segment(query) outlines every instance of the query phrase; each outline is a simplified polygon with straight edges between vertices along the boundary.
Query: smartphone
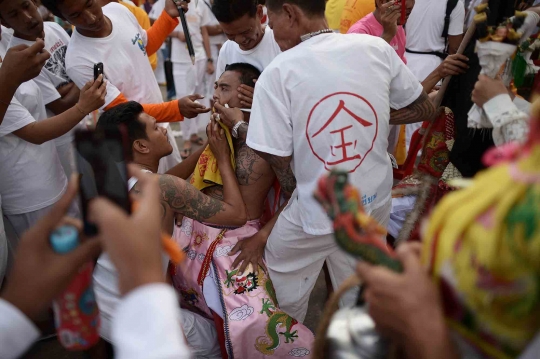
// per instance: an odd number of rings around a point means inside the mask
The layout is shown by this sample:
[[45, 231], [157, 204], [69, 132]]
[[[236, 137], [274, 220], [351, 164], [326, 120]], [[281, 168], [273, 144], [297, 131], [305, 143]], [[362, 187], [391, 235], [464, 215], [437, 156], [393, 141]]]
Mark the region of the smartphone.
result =
[[88, 205], [92, 199], [101, 196], [108, 198], [128, 213], [131, 213], [131, 203], [128, 190], [128, 182], [126, 161], [129, 157], [126, 144], [127, 132], [121, 128], [117, 129], [97, 130], [93, 131], [81, 130], [75, 132], [75, 141], [77, 169], [80, 177], [80, 190], [79, 194], [84, 223], [84, 233], [89, 236], [98, 234], [98, 228], [88, 220]]
[[96, 79], [100, 76], [98, 75], [103, 75], [104, 71], [103, 66], [103, 62], [102, 64], [101, 62], [94, 65], [94, 80], [98, 80]]

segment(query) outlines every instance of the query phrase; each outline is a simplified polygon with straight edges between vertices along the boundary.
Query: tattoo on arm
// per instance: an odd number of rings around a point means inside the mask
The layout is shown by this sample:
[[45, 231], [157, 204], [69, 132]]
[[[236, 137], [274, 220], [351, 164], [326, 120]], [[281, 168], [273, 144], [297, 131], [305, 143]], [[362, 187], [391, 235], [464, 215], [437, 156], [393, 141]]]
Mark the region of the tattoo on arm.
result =
[[296, 188], [296, 179], [293, 173], [290, 164], [293, 156], [283, 157], [268, 154], [263, 152], [256, 151], [256, 153], [270, 164], [274, 171], [278, 179], [281, 186], [282, 191], [285, 193], [286, 197], [290, 197]]
[[199, 221], [205, 221], [224, 210], [224, 203], [218, 200], [208, 197], [185, 181], [170, 175], [161, 175], [159, 182], [161, 192], [162, 202], [173, 211]]
[[238, 139], [245, 143], [245, 142], [247, 138], [248, 128], [249, 128], [247, 123], [243, 123], [245, 124], [241, 124], [238, 129]]
[[411, 105], [399, 110], [392, 110], [390, 116], [390, 125], [397, 125], [408, 124], [426, 121], [432, 121], [436, 114], [436, 110], [426, 93], [422, 92], [418, 99], [414, 101]]

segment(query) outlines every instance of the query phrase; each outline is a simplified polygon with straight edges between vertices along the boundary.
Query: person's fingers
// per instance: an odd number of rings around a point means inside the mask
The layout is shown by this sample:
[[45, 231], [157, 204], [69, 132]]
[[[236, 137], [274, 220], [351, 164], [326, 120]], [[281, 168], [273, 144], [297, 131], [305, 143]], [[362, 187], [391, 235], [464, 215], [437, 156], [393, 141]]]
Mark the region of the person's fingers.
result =
[[214, 106], [217, 112], [219, 113], [223, 113], [226, 108], [217, 102], [215, 102]]
[[400, 261], [403, 265], [405, 272], [412, 271], [418, 271], [422, 269], [421, 265], [418, 251], [416, 247], [412, 247], [406, 244], [405, 244], [398, 247], [396, 251], [397, 256]]
[[455, 55], [451, 55], [451, 58], [461, 61], [466, 62], [470, 61], [468, 60], [470, 59], [466, 56], [462, 54], [453, 54]]
[[188, 98], [193, 101], [201, 99], [204, 99], [204, 96], [199, 94], [195, 94], [193, 95], [189, 95]]
[[96, 239], [90, 239], [80, 244], [80, 245], [74, 250], [65, 256], [64, 261], [65, 265], [72, 270], [76, 270], [83, 264], [93, 260], [99, 256], [101, 252], [101, 243]]
[[58, 224], [57, 228], [59, 228], [63, 226], [70, 226], [74, 227], [80, 234], [83, 230], [83, 222], [79, 219], [71, 217], [65, 216]]
[[268, 269], [267, 269], [266, 265], [262, 259], [263, 258], [259, 258], [259, 262], [258, 260], [259, 265], [263, 270], [266, 273], [268, 273]]
[[103, 75], [101, 73], [96, 80], [92, 82], [92, 90], [94, 91], [98, 91], [102, 83], [103, 79]]
[[88, 82], [81, 88], [80, 92], [83, 93], [89, 90], [92, 86], [94, 82], [93, 80]]
[[469, 67], [469, 65], [465, 62], [455, 59], [450, 59], [446, 61], [446, 65], [447, 64], [459, 67], [466, 69], [470, 68]]
[[390, 2], [385, 3], [380, 6], [380, 7], [383, 12], [392, 6], [393, 6], [393, 2], [390, 1]]
[[239, 92], [243, 94], [248, 96], [252, 96], [254, 93], [254, 88], [246, 85], [242, 84], [238, 89]]
[[[240, 251], [241, 247], [242, 239], [241, 237], [238, 243], [234, 246], [228, 254], [228, 256], [233, 256]], [[233, 265], [234, 267], [234, 264]]]
[[252, 104], [250, 101], [249, 103], [244, 101], [241, 101], [242, 108], [243, 107], [248, 107], [252, 106]]
[[198, 114], [207, 113], [211, 111], [211, 108], [207, 108], [203, 106], [200, 107], [202, 108], [198, 108], [195, 110]]
[[44, 233], [48, 234], [54, 230], [58, 225], [59, 222], [63, 219], [78, 191], [78, 183], [76, 175], [72, 175], [69, 182], [65, 193], [47, 214], [33, 227], [28, 232], [37, 233], [39, 238], [44, 238], [44, 243], [48, 243], [49, 240], [48, 235], [43, 235]]
[[90, 202], [88, 206], [88, 220], [96, 225], [100, 230], [100, 232], [106, 231], [106, 232], [110, 231], [115, 232], [119, 231], [128, 218], [127, 214], [119, 207], [109, 200], [103, 197], [98, 197]]
[[[39, 39], [36, 39], [35, 43], [28, 47], [29, 46], [25, 46], [24, 51], [28, 53], [29, 54], [37, 54], [41, 53], [44, 49], [45, 48], [45, 44], [43, 39], [37, 38]], [[13, 47], [16, 49], [18, 49], [18, 47]]]
[[373, 266], [364, 261], [361, 261], [357, 263], [356, 274], [357, 272], [357, 274], [363, 282], [369, 283], [370, 281], [371, 275], [372, 277]]
[[[238, 272], [239, 274], [244, 273], [247, 267], [250, 263], [250, 261], [246, 259], [243, 259], [243, 261], [240, 267]], [[256, 268], [256, 267], [257, 266], [253, 267]]]
[[158, 176], [139, 171], [139, 172], [132, 176], [138, 179], [138, 184], [141, 189], [142, 195], [139, 201], [140, 207], [134, 215], [138, 221], [151, 225], [152, 230], [158, 229], [159, 231], [161, 221], [160, 218], [161, 211], [159, 198], [161, 193], [158, 183]]

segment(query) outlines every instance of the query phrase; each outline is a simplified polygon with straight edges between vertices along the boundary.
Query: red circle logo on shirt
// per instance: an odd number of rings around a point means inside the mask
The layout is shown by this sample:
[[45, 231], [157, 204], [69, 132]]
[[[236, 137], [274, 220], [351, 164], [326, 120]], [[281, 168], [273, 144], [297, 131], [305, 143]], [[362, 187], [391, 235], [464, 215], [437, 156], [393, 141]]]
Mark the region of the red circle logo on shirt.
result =
[[364, 97], [348, 92], [338, 92], [329, 95], [320, 100], [311, 110], [306, 126], [306, 136], [312, 152], [325, 166], [326, 170], [331, 171], [334, 167], [351, 173], [356, 171], [364, 161], [366, 157], [372, 150], [378, 134], [378, 117], [373, 107]]

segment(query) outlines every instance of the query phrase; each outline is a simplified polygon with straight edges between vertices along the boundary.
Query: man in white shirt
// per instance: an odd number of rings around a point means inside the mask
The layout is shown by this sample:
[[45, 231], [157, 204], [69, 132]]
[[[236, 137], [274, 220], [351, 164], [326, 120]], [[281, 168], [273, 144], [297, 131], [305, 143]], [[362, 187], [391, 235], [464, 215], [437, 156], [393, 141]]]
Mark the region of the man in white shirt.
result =
[[[389, 124], [403, 124], [431, 120], [436, 112], [417, 79], [385, 41], [377, 37], [334, 34], [326, 28], [324, 0], [268, 0], [266, 5], [276, 41], [284, 52], [267, 67], [257, 82], [247, 144], [272, 165], [284, 192], [292, 193], [291, 200], [280, 216], [268, 240], [265, 253], [271, 278], [275, 286], [277, 298], [284, 311], [301, 321], [305, 318], [310, 294], [325, 260], [335, 289], [354, 272], [355, 261], [338, 248], [333, 237], [332, 225], [323, 210], [313, 198], [313, 191], [319, 178], [335, 168], [348, 171], [351, 183], [360, 189], [366, 210], [384, 226], [388, 223], [391, 205], [392, 169], [387, 151]], [[355, 292], [345, 297], [343, 304], [353, 304]]]
[[[176, 96], [181, 97], [197, 94], [202, 94], [206, 95], [208, 84], [205, 82], [206, 74], [214, 74], [214, 69], [213, 60], [211, 56], [210, 41], [206, 26], [210, 24], [211, 18], [211, 12], [207, 5], [202, 1], [194, 2], [189, 5], [190, 10], [186, 15], [186, 19], [190, 33], [192, 42], [195, 52], [195, 64], [193, 64], [186, 43], [183, 27], [180, 23], [170, 35], [171, 39], [171, 60], [173, 64], [173, 73]], [[193, 145], [202, 145], [203, 140], [198, 136], [199, 131], [204, 130], [209, 120], [209, 114], [202, 114], [193, 119], [181, 123], [181, 127], [184, 141], [184, 148], [181, 156], [185, 159], [191, 154]], [[209, 100], [206, 98], [201, 101], [205, 106], [209, 106]]]
[[[39, 75], [33, 80], [40, 88], [47, 111], [47, 117], [52, 117], [62, 113], [75, 105], [79, 99], [80, 91], [67, 75], [65, 64], [65, 57], [70, 38], [63, 28], [54, 22], [44, 22], [35, 3], [23, 0], [16, 0], [12, 1], [5, 1], [0, 4], [0, 13], [5, 25], [13, 29], [14, 33], [9, 45], [10, 48], [22, 44], [30, 46], [39, 38], [45, 39], [45, 48], [51, 55]], [[68, 178], [75, 170], [74, 149], [72, 143], [74, 129], [54, 140], [60, 161]]]
[[[97, 1], [88, 2], [83, 0], [68, 1], [64, 0], [44, 0], [43, 4], [56, 15], [72, 23], [75, 27], [66, 56], [66, 66], [68, 75], [79, 88], [94, 76], [94, 65], [101, 62], [104, 66], [104, 74], [109, 81], [107, 90], [108, 94], [102, 109], [106, 110], [128, 100], [134, 100], [144, 104], [146, 111], [162, 122], [172, 122], [181, 120], [185, 117], [191, 118], [211, 110], [193, 101], [201, 96], [184, 98], [177, 101], [163, 103], [162, 94], [146, 55], [156, 53], [167, 36], [178, 24], [178, 9], [172, 0], [166, 0], [165, 10], [148, 31], [143, 30], [132, 13], [125, 7], [117, 3], [110, 3], [102, 8]], [[162, 160], [160, 170], [161, 174], [181, 161], [174, 137], [168, 132], [170, 141], [173, 146], [173, 153]]]
[[[262, 5], [257, 5], [257, 1], [247, 0], [240, 0], [235, 2], [234, 6], [227, 0], [214, 0], [212, 10], [229, 40], [223, 45], [220, 51], [217, 63], [216, 72], [216, 81], [220, 78], [228, 64], [239, 63], [248, 63], [256, 67], [262, 72], [273, 60], [281, 52], [274, 38], [274, 33], [269, 27], [262, 24], [261, 19], [264, 15]], [[238, 89], [242, 107], [251, 108], [253, 93], [253, 89], [243, 85]]]

